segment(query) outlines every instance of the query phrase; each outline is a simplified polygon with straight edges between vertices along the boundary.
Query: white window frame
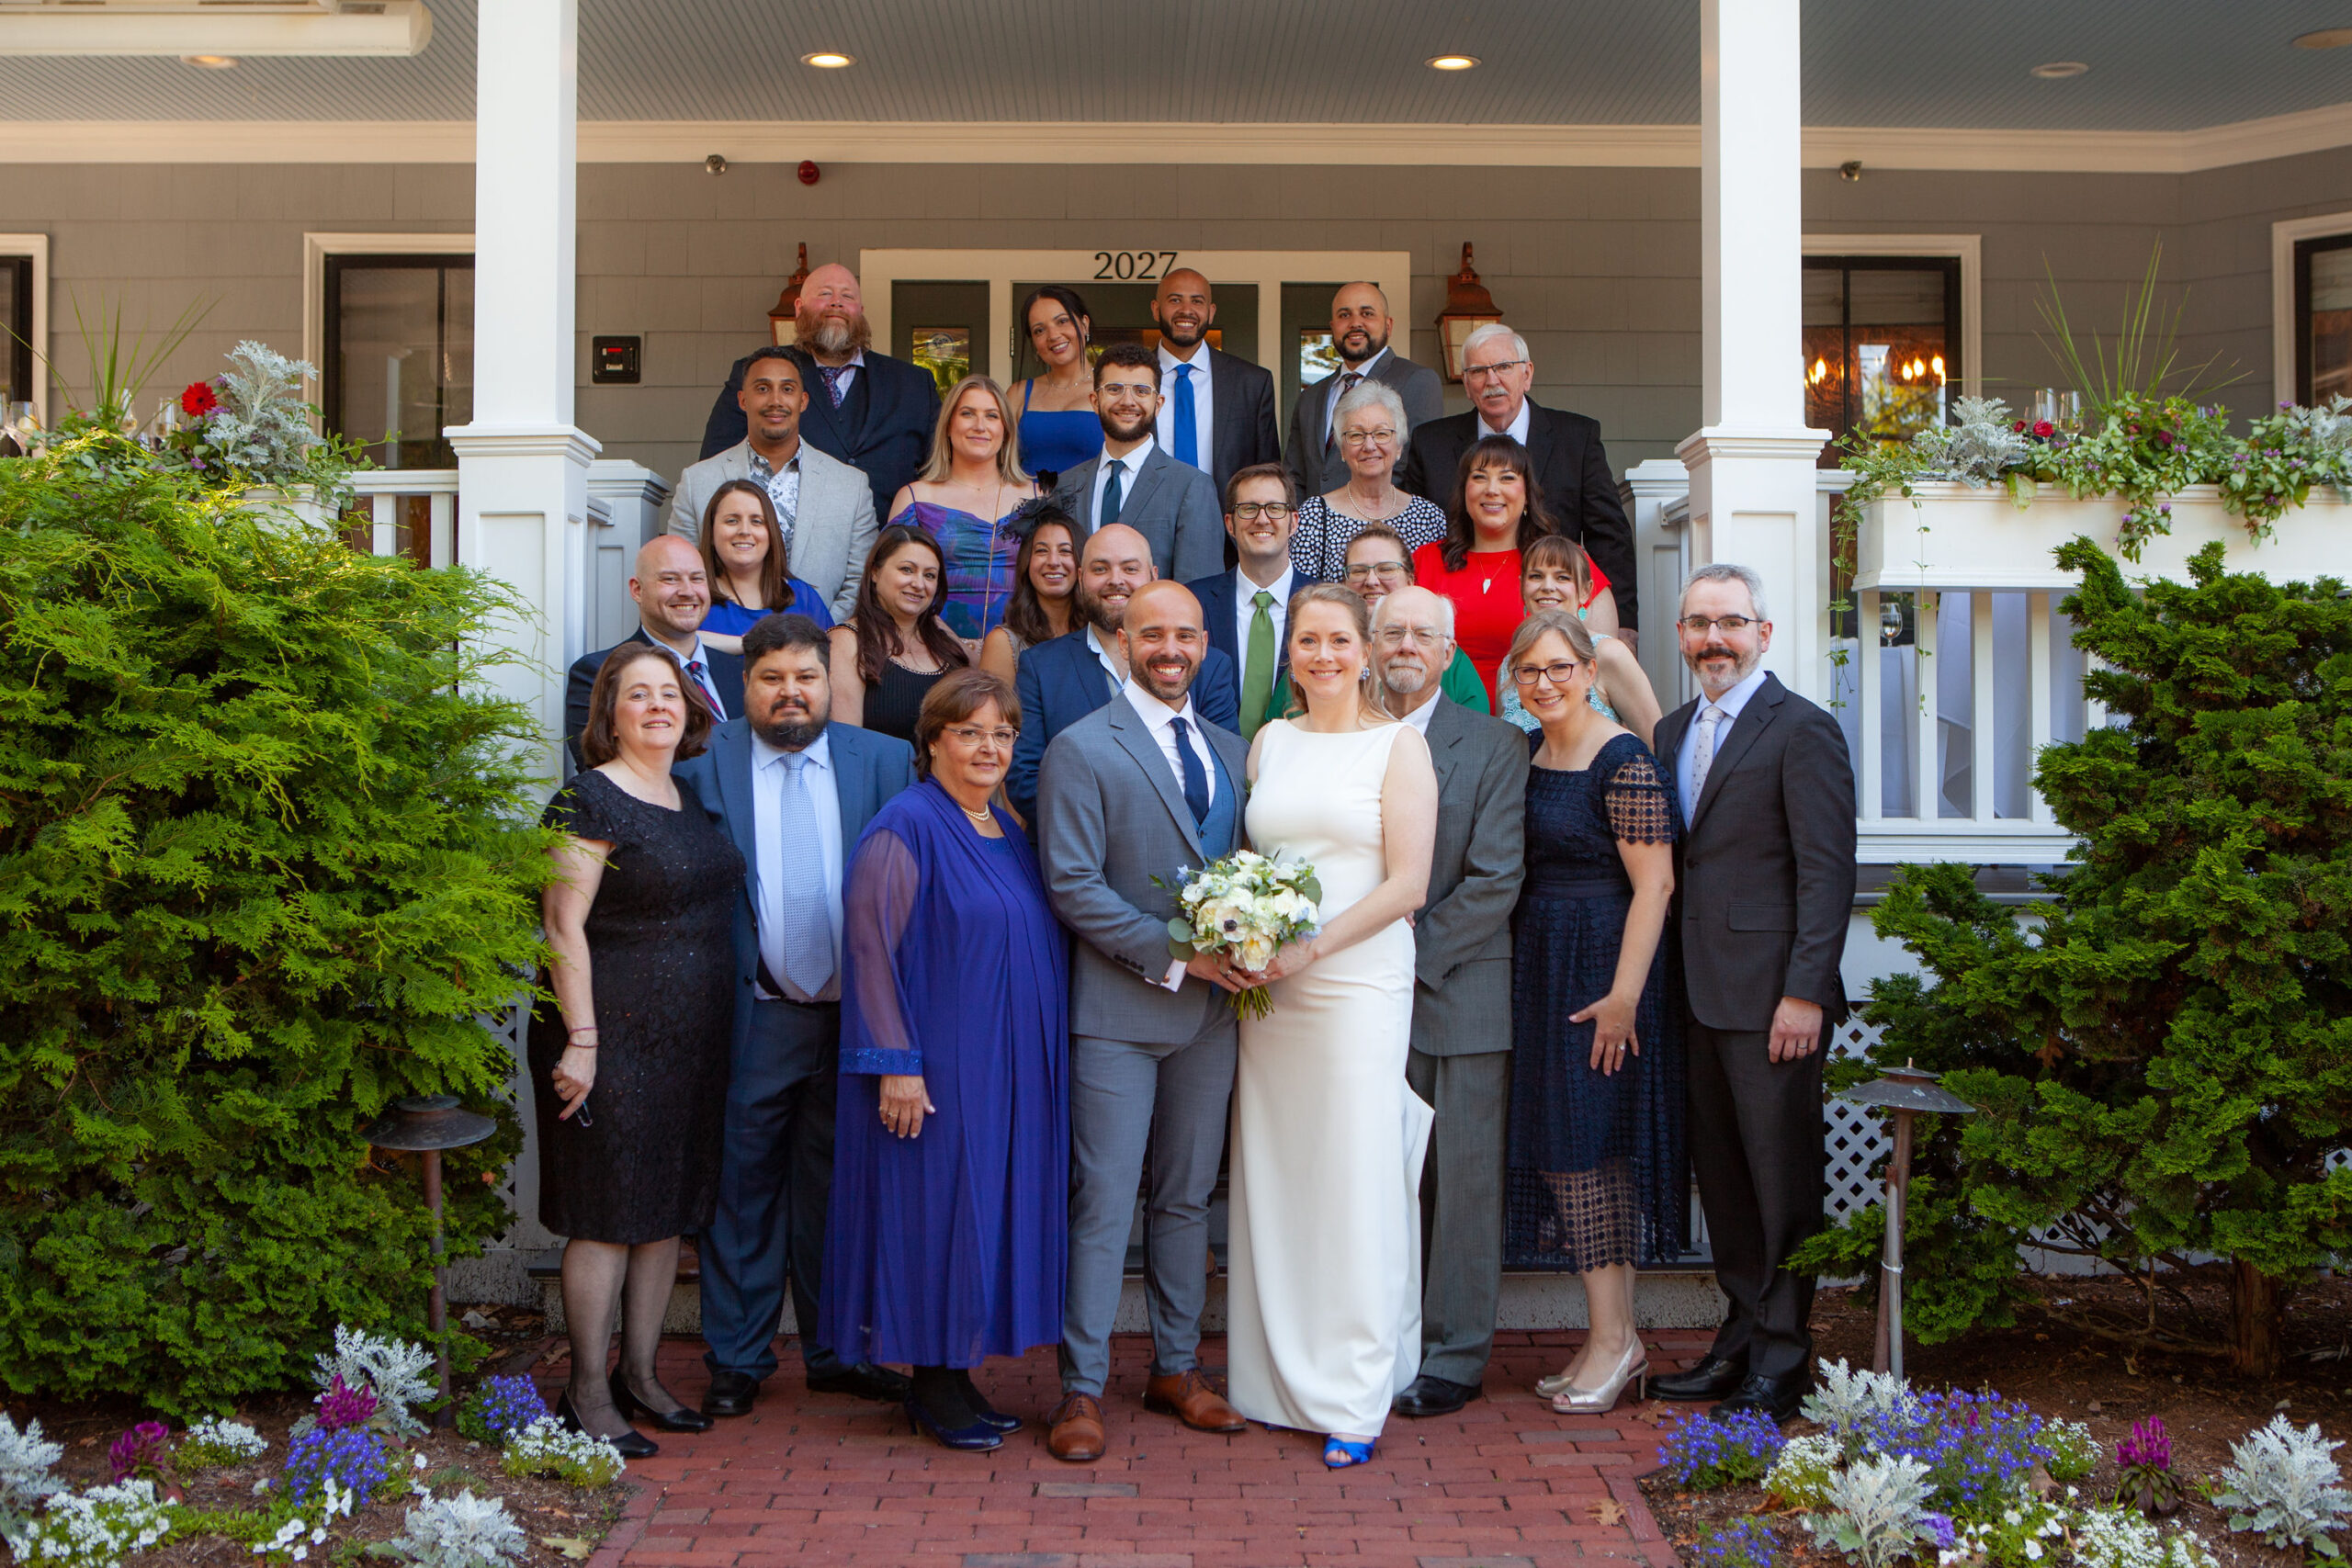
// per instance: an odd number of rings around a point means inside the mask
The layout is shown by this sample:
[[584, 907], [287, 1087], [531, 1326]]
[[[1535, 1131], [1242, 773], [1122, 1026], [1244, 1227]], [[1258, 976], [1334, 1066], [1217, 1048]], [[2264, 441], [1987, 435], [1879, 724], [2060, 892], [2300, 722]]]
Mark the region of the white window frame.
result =
[[1880, 257], [1958, 258], [1960, 265], [1961, 351], [1963, 368], [1957, 395], [1973, 397], [1983, 396], [1982, 236], [1978, 234], [1867, 234], [1806, 233], [1802, 240], [1804, 255], [1849, 255]]
[[28, 337], [33, 350], [34, 366], [29, 398], [36, 419], [44, 429], [51, 425], [49, 387], [51, 378], [49, 300], [50, 286], [50, 238], [44, 233], [0, 233], [0, 254], [12, 258], [29, 256], [32, 263], [31, 309]]
[[305, 232], [303, 236], [303, 298], [302, 359], [317, 372], [306, 387], [305, 396], [315, 406], [322, 397], [324, 328], [324, 276], [327, 257], [337, 254], [475, 254], [476, 245], [473, 233], [379, 233]]
[[2276, 221], [2272, 225], [2273, 405], [2296, 401], [2298, 393], [2295, 367], [2297, 359], [2294, 254], [2298, 242], [2352, 233], [2352, 210]]

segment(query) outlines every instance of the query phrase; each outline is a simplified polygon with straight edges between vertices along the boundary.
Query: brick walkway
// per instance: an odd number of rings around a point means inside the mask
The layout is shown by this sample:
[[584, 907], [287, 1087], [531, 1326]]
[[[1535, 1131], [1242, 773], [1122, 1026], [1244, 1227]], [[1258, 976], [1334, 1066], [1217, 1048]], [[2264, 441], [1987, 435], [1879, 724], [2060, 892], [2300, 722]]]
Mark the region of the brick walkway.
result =
[[[1193, 1432], [1140, 1407], [1149, 1342], [1137, 1335], [1115, 1340], [1106, 1458], [1091, 1465], [1063, 1464], [1046, 1455], [1040, 1428], [1028, 1427], [991, 1455], [956, 1455], [908, 1432], [899, 1411], [849, 1397], [808, 1395], [791, 1344], [754, 1413], [700, 1436], [658, 1434], [662, 1455], [629, 1466], [638, 1492], [589, 1568], [814, 1568], [818, 1565], [922, 1564], [950, 1568], [1554, 1568], [1597, 1557], [1674, 1568], [1676, 1554], [1660, 1538], [1633, 1478], [1654, 1465], [1654, 1413], [1625, 1403], [1605, 1422], [1558, 1416], [1528, 1386], [1562, 1364], [1577, 1335], [1502, 1335], [1482, 1398], [1453, 1418], [1391, 1421], [1372, 1465], [1334, 1473], [1321, 1467], [1319, 1439], [1256, 1427], [1232, 1438]], [[1052, 1351], [985, 1369], [980, 1384], [1001, 1409], [1042, 1415], [1058, 1397]], [[664, 1345], [663, 1381], [683, 1398], [698, 1400], [705, 1381], [698, 1341]], [[1656, 1371], [1699, 1354], [1704, 1335], [1647, 1334]], [[1204, 1344], [1204, 1362], [1221, 1362], [1222, 1337]]]

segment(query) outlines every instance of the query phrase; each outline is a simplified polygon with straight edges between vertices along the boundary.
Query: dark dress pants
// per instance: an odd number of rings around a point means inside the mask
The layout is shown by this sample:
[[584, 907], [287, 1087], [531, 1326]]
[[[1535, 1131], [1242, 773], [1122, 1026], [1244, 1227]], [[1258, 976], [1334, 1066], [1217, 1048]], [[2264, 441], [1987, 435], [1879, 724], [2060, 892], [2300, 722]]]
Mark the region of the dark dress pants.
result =
[[1815, 1291], [1814, 1278], [1781, 1267], [1794, 1248], [1822, 1227], [1826, 1162], [1822, 1100], [1824, 1066], [1832, 1027], [1826, 1018], [1818, 1048], [1804, 1058], [1775, 1064], [1769, 1059], [1769, 1032], [1717, 1031], [1687, 1018], [1688, 1138], [1720, 1286], [1730, 1299], [1729, 1313], [1714, 1341], [1714, 1356], [1747, 1360], [1749, 1374], [1780, 1377], [1808, 1371], [1813, 1362], [1809, 1319]]
[[707, 1365], [764, 1380], [778, 1365], [773, 1346], [788, 1280], [806, 1364], [814, 1372], [837, 1364], [837, 1357], [814, 1344], [827, 1211], [832, 1175], [840, 1014], [838, 1004], [803, 1005], [783, 1000], [756, 1000], [749, 1038], [733, 1064], [726, 1107], [724, 1154], [716, 1216], [702, 1237], [701, 1311]]
[[1423, 1245], [1422, 1373], [1470, 1387], [1480, 1387], [1492, 1348], [1499, 1300], [1507, 1132], [1512, 1057], [1510, 1050], [1436, 1056], [1414, 1049], [1408, 1060], [1408, 1084], [1435, 1112], [1420, 1193]]

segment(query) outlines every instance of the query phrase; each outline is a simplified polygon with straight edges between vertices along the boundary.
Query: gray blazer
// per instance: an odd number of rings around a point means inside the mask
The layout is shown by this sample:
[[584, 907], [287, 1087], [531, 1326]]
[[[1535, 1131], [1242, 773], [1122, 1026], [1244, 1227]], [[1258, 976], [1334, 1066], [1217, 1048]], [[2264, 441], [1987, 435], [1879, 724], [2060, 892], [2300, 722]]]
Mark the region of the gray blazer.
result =
[[[1046, 750], [1039, 783], [1037, 822], [1041, 868], [1057, 918], [1076, 934], [1069, 1022], [1071, 1033], [1136, 1044], [1175, 1046], [1195, 1041], [1216, 1021], [1234, 1027], [1226, 992], [1191, 976], [1173, 993], [1161, 985], [1171, 962], [1167, 921], [1180, 911], [1173, 886], [1180, 867], [1201, 865], [1205, 858], [1179, 784], [1144, 720], [1122, 695], [1062, 731]], [[1244, 788], [1248, 748], [1237, 734], [1204, 722], [1198, 728], [1215, 750], [1235, 789]], [[1172, 886], [1154, 886], [1155, 874]]]
[[[1187, 582], [1223, 571], [1226, 536], [1216, 486], [1207, 474], [1170, 457], [1155, 443], [1125, 493], [1117, 521], [1138, 531], [1150, 543], [1157, 576]], [[1053, 500], [1078, 521], [1080, 545], [1094, 529], [1092, 491], [1102, 460], [1098, 456], [1060, 476]]]
[[1411, 1048], [1429, 1056], [1506, 1052], [1512, 1045], [1512, 919], [1524, 874], [1524, 807], [1530, 763], [1528, 738], [1512, 724], [1479, 714], [1441, 696], [1434, 701], [1427, 737], [1439, 786], [1439, 807], [1428, 898], [1415, 919], [1416, 979]]
[[[854, 608], [861, 574], [877, 530], [870, 488], [865, 475], [803, 440], [798, 454], [801, 474], [799, 502], [787, 552], [789, 573], [811, 584], [827, 601], [837, 622], [846, 618]], [[712, 494], [726, 480], [751, 478], [751, 449], [747, 440], [687, 468], [680, 477], [667, 531], [698, 544], [701, 520]]]
[[[1344, 370], [1306, 386], [1297, 397], [1283, 459], [1302, 497], [1329, 493], [1345, 483], [1351, 476], [1338, 444], [1330, 438], [1332, 409]], [[1393, 347], [1374, 367], [1369, 378], [1396, 389], [1406, 408], [1407, 428], [1398, 432], [1398, 458], [1408, 449], [1411, 428], [1443, 415], [1442, 384], [1437, 371], [1400, 356]]]

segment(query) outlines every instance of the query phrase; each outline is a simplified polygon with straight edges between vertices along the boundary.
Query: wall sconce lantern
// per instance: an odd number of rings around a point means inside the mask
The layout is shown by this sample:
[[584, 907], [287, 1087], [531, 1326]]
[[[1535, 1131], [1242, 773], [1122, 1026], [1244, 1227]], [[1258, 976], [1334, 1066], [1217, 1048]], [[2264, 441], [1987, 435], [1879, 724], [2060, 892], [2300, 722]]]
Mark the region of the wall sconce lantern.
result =
[[797, 269], [788, 277], [776, 303], [768, 313], [774, 343], [779, 346], [794, 346], [797, 343], [797, 309], [800, 294], [810, 272], [805, 242], [797, 245]]
[[1442, 352], [1445, 379], [1457, 383], [1462, 380], [1464, 344], [1471, 333], [1483, 324], [1501, 322], [1503, 315], [1473, 266], [1473, 245], [1465, 242], [1463, 246], [1461, 270], [1447, 280], [1448, 295], [1445, 309], [1437, 319], [1436, 325]]
[[440, 1401], [435, 1427], [449, 1427], [454, 1416], [447, 1324], [445, 1243], [443, 1223], [441, 1154], [445, 1151], [465, 1148], [484, 1142], [494, 1134], [498, 1126], [491, 1117], [463, 1110], [454, 1095], [409, 1096], [395, 1100], [390, 1110], [360, 1134], [376, 1149], [422, 1154], [424, 1195], [433, 1221], [431, 1246], [433, 1280], [428, 1298], [428, 1321], [435, 1344]]

